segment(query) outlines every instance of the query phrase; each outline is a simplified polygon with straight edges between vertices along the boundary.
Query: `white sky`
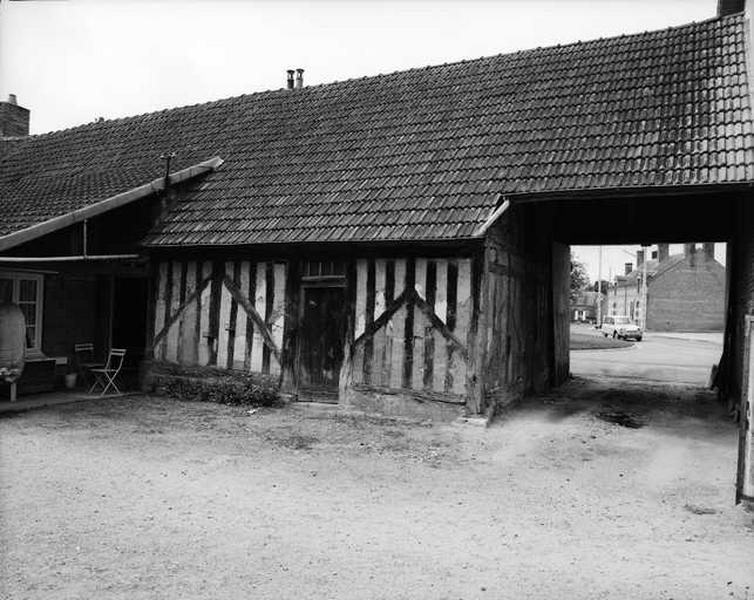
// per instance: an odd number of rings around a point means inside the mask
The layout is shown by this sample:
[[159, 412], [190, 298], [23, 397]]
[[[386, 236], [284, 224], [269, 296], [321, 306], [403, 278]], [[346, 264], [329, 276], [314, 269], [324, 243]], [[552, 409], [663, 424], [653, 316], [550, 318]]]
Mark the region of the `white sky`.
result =
[[31, 109], [32, 134], [93, 121], [97, 116], [118, 117], [284, 86], [286, 68], [305, 67], [305, 83], [320, 83], [536, 47], [661, 28], [714, 17], [717, 0], [363, 0], [247, 0], [178, 0], [16, 1], [0, 0], [0, 98], [15, 92], [21, 105]]
[[[662, 28], [714, 17], [717, 0], [246, 0], [176, 0], [18, 1], [0, 0], [0, 99], [15, 92], [21, 105], [31, 110], [31, 133], [41, 133], [93, 121], [96, 117], [114, 118], [285, 86], [285, 69], [305, 67], [305, 84], [315, 84], [531, 48]], [[593, 279], [598, 268], [589, 250], [582, 250]], [[614, 274], [629, 257], [616, 251]]]

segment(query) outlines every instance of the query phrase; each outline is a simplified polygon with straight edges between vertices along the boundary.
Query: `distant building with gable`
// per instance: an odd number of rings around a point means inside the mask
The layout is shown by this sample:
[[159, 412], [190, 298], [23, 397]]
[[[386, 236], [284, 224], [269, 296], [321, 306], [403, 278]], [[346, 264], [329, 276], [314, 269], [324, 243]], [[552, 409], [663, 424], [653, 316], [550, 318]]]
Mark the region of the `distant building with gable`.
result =
[[[694, 243], [684, 244], [683, 254], [669, 255], [669, 244], [658, 244], [658, 249], [647, 262], [647, 310], [646, 329], [659, 331], [723, 331], [724, 325], [726, 275], [725, 267], [714, 258], [714, 243], [703, 243], [700, 248]], [[642, 301], [642, 274], [645, 260], [644, 251], [640, 249], [637, 253], [636, 267], [631, 263], [626, 263], [625, 275], [617, 276], [609, 292], [608, 299], [609, 315], [625, 315], [637, 322], [641, 321]]]

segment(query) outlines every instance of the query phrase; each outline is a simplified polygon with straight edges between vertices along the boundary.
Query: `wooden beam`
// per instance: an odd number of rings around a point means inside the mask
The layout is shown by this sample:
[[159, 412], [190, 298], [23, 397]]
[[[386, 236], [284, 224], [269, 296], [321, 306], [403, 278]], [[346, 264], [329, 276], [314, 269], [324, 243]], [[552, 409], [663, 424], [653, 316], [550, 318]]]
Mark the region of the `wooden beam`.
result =
[[376, 331], [383, 327], [404, 304], [408, 295], [410, 292], [408, 290], [404, 290], [386, 309], [367, 329], [356, 338], [352, 344], [355, 347], [365, 342], [368, 337], [373, 336]]
[[457, 338], [444, 322], [437, 316], [427, 302], [419, 296], [415, 289], [406, 289], [385, 311], [382, 315], [371, 324], [352, 344], [354, 348], [364, 343], [388, 322], [393, 315], [405, 305], [412, 301], [430, 321], [433, 327], [439, 331], [461, 354], [464, 359], [468, 359], [468, 350], [461, 340]]
[[167, 334], [171, 327], [179, 318], [188, 305], [192, 303], [197, 299], [212, 280], [212, 276], [205, 278], [193, 293], [189, 295], [176, 311], [167, 321], [157, 334], [154, 337], [152, 344], [153, 350]]
[[239, 305], [243, 307], [247, 314], [254, 322], [267, 347], [268, 347], [279, 363], [281, 360], [281, 353], [272, 336], [265, 322], [251, 303], [243, 294], [239, 288], [229, 277], [225, 276], [222, 281], [224, 285]]
[[476, 237], [482, 237], [486, 232], [511, 206], [510, 201], [506, 199], [503, 203], [496, 207], [490, 214], [484, 223], [474, 231], [473, 236]]
[[450, 331], [445, 323], [439, 319], [427, 302], [417, 295], [414, 300], [416, 306], [421, 309], [426, 318], [428, 318], [433, 327], [437, 330], [450, 342], [467, 362], [469, 355], [466, 345]]

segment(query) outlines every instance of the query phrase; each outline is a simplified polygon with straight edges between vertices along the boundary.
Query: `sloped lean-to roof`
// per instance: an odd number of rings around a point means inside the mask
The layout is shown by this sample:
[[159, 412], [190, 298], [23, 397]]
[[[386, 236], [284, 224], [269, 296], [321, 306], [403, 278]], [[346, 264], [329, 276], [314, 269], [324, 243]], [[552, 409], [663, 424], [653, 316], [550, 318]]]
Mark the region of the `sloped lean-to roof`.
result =
[[0, 224], [0, 236], [159, 176], [163, 165], [157, 156], [168, 150], [177, 152], [176, 169], [218, 155], [226, 161], [221, 168], [194, 184], [146, 239], [149, 246], [216, 245], [295, 242], [458, 239], [472, 236], [493, 210], [498, 194], [747, 183], [754, 181], [754, 140], [745, 61], [745, 20], [741, 14], [665, 30], [521, 52], [288, 91], [272, 91], [85, 126], [31, 138], [0, 160], [0, 210], [7, 216]]

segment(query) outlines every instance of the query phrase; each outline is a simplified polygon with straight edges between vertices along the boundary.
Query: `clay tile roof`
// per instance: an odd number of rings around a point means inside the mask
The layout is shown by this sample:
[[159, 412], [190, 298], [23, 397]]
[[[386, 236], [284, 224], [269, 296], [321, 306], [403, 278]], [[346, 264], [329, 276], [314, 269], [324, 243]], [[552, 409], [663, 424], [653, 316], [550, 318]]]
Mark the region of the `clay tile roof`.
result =
[[158, 157], [164, 151], [177, 151], [176, 170], [218, 155], [226, 161], [221, 168], [193, 184], [145, 241], [150, 245], [250, 244], [307, 241], [358, 241], [461, 238], [471, 236], [493, 208], [498, 194], [740, 183], [754, 181], [754, 139], [745, 63], [745, 21], [741, 14], [664, 30], [521, 52], [292, 90], [272, 91], [84, 126], [31, 138], [0, 157], [0, 236], [160, 176], [165, 165]]

